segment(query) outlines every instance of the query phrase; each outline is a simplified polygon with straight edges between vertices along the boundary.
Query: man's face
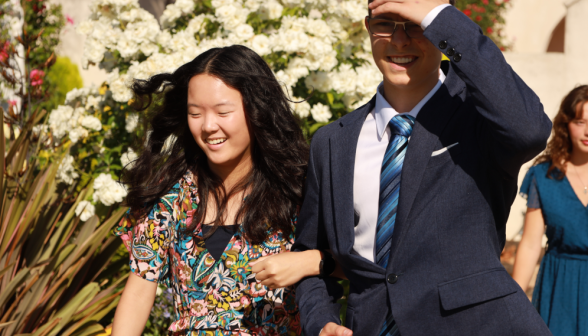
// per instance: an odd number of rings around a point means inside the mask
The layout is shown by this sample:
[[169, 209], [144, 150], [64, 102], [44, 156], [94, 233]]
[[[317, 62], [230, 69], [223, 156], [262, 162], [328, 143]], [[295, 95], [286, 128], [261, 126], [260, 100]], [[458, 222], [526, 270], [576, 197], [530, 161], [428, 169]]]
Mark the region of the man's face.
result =
[[[438, 73], [442, 56], [441, 52], [427, 39], [424, 36], [420, 38], [410, 38], [404, 31], [401, 25], [398, 25], [393, 36], [389, 37], [380, 37], [370, 34], [371, 43], [373, 56], [376, 64], [382, 73], [385, 81], [389, 85], [401, 90], [405, 90], [419, 87], [438, 79], [439, 73]], [[402, 22], [408, 21], [396, 14], [385, 14], [374, 17]], [[367, 19], [365, 23], [369, 31]]]

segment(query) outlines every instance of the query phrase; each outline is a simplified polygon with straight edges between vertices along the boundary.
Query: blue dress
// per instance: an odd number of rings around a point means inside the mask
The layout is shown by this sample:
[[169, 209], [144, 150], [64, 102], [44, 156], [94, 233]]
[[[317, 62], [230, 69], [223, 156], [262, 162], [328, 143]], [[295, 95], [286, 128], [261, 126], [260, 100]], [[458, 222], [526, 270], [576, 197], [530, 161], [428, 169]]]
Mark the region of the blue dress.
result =
[[528, 199], [527, 206], [531, 208], [540, 208], [542, 212], [546, 226], [546, 233], [548, 240], [548, 247], [540, 267], [533, 295], [533, 303], [551, 331], [556, 336], [571, 336], [575, 335], [588, 336], [588, 208], [583, 205], [575, 193], [566, 176], [561, 180], [546, 177], [550, 163], [542, 163], [531, 168], [528, 172], [521, 187], [521, 194]]

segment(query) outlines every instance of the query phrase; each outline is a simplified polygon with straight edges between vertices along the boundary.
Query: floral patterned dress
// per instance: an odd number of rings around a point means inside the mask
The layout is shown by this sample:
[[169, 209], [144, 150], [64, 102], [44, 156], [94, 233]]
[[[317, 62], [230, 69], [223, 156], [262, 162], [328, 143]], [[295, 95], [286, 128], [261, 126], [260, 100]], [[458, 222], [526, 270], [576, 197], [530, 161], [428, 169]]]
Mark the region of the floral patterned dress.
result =
[[[208, 335], [299, 335], [301, 331], [300, 320], [294, 296], [294, 289], [290, 287], [271, 290], [257, 282], [248, 263], [261, 257], [289, 250], [293, 242], [293, 236], [283, 238], [281, 232], [269, 232], [265, 241], [258, 245], [251, 244], [244, 239], [240, 230], [233, 236], [219, 260], [215, 260], [208, 251], [202, 239], [195, 240], [191, 235], [183, 234], [184, 229], [190, 225], [199, 202], [198, 192], [192, 172], [188, 171], [172, 189], [155, 204], [146, 218], [134, 224], [128, 212], [115, 229], [115, 234], [120, 236], [129, 252], [131, 272], [147, 280], [163, 282], [173, 290], [175, 314], [175, 320], [168, 329], [175, 335], [203, 336]], [[200, 224], [196, 227], [195, 236], [203, 237], [202, 229]]]

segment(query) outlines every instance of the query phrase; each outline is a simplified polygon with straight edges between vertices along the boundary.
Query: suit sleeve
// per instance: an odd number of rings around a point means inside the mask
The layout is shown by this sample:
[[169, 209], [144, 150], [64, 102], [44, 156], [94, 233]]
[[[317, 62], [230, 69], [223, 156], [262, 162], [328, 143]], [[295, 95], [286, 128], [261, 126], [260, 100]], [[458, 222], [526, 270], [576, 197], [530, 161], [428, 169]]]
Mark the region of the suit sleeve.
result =
[[490, 162], [494, 163], [509, 176], [516, 179], [521, 165], [530, 160], [544, 149], [551, 130], [551, 122], [545, 113], [539, 98], [512, 69], [507, 63], [500, 49], [487, 37], [483, 35], [480, 27], [464, 14], [454, 7], [450, 6], [442, 10], [425, 31], [425, 36], [450, 59], [451, 65], [461, 79], [466, 83], [468, 94], [472, 96], [481, 120], [477, 126], [479, 139], [480, 149], [489, 155]]
[[[301, 316], [301, 321], [305, 335], [316, 336], [325, 325], [330, 322], [341, 324], [339, 315], [340, 305], [335, 302], [342, 294], [342, 289], [335, 279], [331, 278], [308, 277], [301, 280], [296, 289], [296, 300]], [[296, 251], [303, 251], [313, 249], [319, 249], [324, 250], [329, 248], [328, 240], [326, 236], [322, 214], [320, 199], [321, 189], [320, 191], [319, 177], [316, 172], [316, 161], [314, 157], [320, 149], [325, 150], [325, 147], [318, 149], [319, 137], [317, 132], [312, 143], [303, 204], [301, 208], [296, 229], [296, 239], [292, 249]]]

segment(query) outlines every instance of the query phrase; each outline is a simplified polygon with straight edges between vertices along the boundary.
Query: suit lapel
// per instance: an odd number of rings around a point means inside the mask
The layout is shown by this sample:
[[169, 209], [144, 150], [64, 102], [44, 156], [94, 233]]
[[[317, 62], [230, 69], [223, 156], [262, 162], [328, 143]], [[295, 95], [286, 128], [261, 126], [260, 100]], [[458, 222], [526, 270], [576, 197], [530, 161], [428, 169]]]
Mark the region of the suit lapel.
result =
[[403, 165], [398, 208], [391, 248], [391, 257], [388, 267], [392, 266], [398, 247], [411, 224], [406, 222], [418, 191], [428, 162], [442, 132], [462, 101], [459, 95], [465, 87], [465, 83], [460, 79], [454, 71], [450, 68], [444, 83], [435, 94], [423, 107], [417, 116]]
[[340, 127], [337, 131], [330, 139], [330, 162], [332, 193], [334, 205], [334, 216], [337, 235], [337, 241], [338, 245], [336, 249], [345, 254], [350, 252], [354, 243], [354, 215], [353, 192], [354, 170], [357, 144], [360, 133], [368, 113], [375, 107], [375, 95], [371, 101], [348, 116], [339, 120]]

